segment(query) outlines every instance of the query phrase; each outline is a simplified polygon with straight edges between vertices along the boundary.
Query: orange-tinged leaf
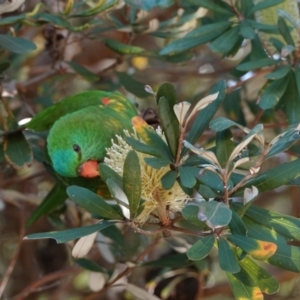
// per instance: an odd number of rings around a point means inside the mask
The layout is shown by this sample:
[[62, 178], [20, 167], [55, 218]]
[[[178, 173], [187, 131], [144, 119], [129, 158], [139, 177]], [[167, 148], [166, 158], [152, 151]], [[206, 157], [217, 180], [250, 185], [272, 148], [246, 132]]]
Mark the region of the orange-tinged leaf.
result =
[[141, 117], [137, 116], [136, 116], [131, 119], [131, 121], [133, 126], [137, 132], [146, 143], [150, 142], [149, 138], [147, 134], [146, 129], [148, 129], [149, 126]]
[[258, 260], [265, 260], [269, 258], [275, 253], [277, 249], [277, 245], [274, 243], [266, 241], [263, 241], [252, 238], [246, 236], [238, 235], [229, 235], [228, 239], [254, 258]]

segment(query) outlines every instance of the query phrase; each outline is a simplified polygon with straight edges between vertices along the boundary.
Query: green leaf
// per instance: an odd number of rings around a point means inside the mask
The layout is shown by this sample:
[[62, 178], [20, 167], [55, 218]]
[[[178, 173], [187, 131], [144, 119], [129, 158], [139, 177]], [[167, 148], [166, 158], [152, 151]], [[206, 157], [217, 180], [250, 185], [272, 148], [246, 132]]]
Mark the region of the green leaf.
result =
[[26, 14], [20, 14], [20, 15], [5, 17], [4, 18], [2, 17], [0, 21], [0, 25], [8, 25], [16, 23], [25, 19], [26, 19]]
[[1, 74], [5, 71], [10, 67], [10, 63], [7, 61], [2, 61], [0, 64], [0, 74]]
[[218, 241], [218, 252], [219, 264], [222, 270], [226, 272], [232, 273], [236, 273], [240, 271], [240, 267], [237, 261], [237, 259], [232, 249], [227, 241], [223, 238], [219, 238]]
[[[300, 240], [300, 230], [299, 232], [300, 224], [300, 219], [290, 216], [274, 212], [252, 205], [246, 212], [245, 214], [253, 220], [258, 223], [271, 229], [273, 229], [278, 233], [291, 239]], [[235, 206], [240, 208], [240, 204], [236, 203]]]
[[44, 199], [42, 203], [37, 207], [30, 217], [26, 224], [28, 226], [30, 225], [38, 219], [43, 215], [51, 213], [54, 209], [63, 203], [68, 197], [67, 193], [66, 192], [66, 187], [59, 183], [58, 183], [54, 185], [54, 186]]
[[126, 44], [124, 44], [116, 40], [112, 39], [105, 39], [104, 42], [106, 46], [119, 54], [130, 54], [135, 55], [143, 53], [145, 50], [143, 48]]
[[162, 176], [161, 181], [162, 187], [164, 190], [168, 190], [172, 188], [174, 186], [176, 179], [178, 175], [178, 173], [177, 172], [173, 170], [169, 170], [166, 174]]
[[231, 140], [232, 138], [231, 130], [227, 129], [220, 132], [217, 132], [216, 139], [216, 155], [219, 162], [222, 168], [224, 168], [227, 164], [229, 158], [235, 147], [235, 143]]
[[284, 0], [264, 0], [255, 5], [248, 11], [247, 16], [251, 16], [254, 12], [265, 9], [267, 8], [278, 4], [284, 2]]
[[149, 157], [147, 157], [143, 159], [146, 163], [147, 164], [153, 168], [158, 169], [159, 169], [166, 166], [171, 164], [172, 162], [170, 160], [163, 158], [159, 158], [153, 157], [155, 158]]
[[196, 179], [195, 177], [198, 173], [199, 171], [200, 170], [193, 167], [179, 166], [178, 169], [180, 181], [182, 185], [189, 188], [193, 187], [196, 183]]
[[100, 231], [105, 228], [109, 226], [112, 226], [114, 223], [110, 221], [103, 221], [103, 222], [93, 225], [70, 229], [62, 231], [57, 231], [31, 234], [25, 237], [24, 239], [40, 239], [51, 238], [55, 239], [57, 243], [65, 243], [91, 234], [95, 232]]
[[278, 187], [288, 183], [292, 180], [300, 175], [300, 158], [290, 162], [284, 163], [272, 169], [261, 174], [254, 178], [249, 180], [243, 188], [248, 187], [254, 186], [258, 188], [259, 192], [261, 193], [265, 191], [272, 190]]
[[195, 5], [204, 7], [208, 9], [210, 11], [224, 15], [224, 14], [227, 15], [231, 16], [234, 15], [234, 12], [226, 9], [215, 3], [209, 0], [189, 0], [187, 1]]
[[6, 159], [14, 168], [19, 169], [29, 165], [31, 163], [33, 154], [32, 155], [32, 150], [28, 142], [21, 131], [13, 133], [11, 133], [4, 136], [3, 141], [3, 146], [4, 154]]
[[295, 71], [290, 74], [289, 81], [287, 85], [287, 87], [284, 94], [282, 98], [284, 101], [284, 110], [286, 114], [287, 118], [289, 124], [299, 124], [300, 115], [299, 86], [299, 81], [298, 83], [299, 75], [299, 69], [297, 68], [296, 67]]
[[159, 148], [154, 146], [150, 146], [139, 141], [133, 138], [125, 136], [125, 140], [134, 150], [157, 157], [162, 158], [169, 159], [165, 157], [165, 153]]
[[230, 230], [232, 234], [235, 234], [245, 236], [247, 235], [247, 228], [244, 223], [243, 221], [238, 214], [238, 213], [233, 210], [232, 211], [232, 217], [230, 222], [229, 225]]
[[202, 228], [204, 223], [205, 222], [200, 221], [198, 217], [198, 215], [199, 207], [196, 205], [188, 205], [184, 207], [182, 211], [182, 214], [185, 220], [186, 220], [200, 228]]
[[8, 35], [0, 34], [0, 47], [2, 47], [12, 52], [21, 54], [23, 53], [27, 53], [36, 49], [36, 45], [32, 42], [23, 38], [15, 37]]
[[140, 204], [141, 196], [141, 184], [142, 186], [141, 177], [141, 170], [138, 156], [136, 152], [131, 150], [127, 155], [124, 163], [123, 180], [123, 189], [128, 199], [129, 203], [130, 216], [132, 220], [135, 218], [138, 208]]
[[232, 291], [234, 295], [235, 299], [240, 300], [248, 299], [255, 300], [263, 300], [263, 295], [261, 291], [249, 275], [245, 270], [241, 269], [240, 273], [233, 274], [226, 272], [226, 275], [230, 284]]
[[39, 14], [35, 14], [33, 18], [40, 21], [45, 21], [50, 23], [51, 24], [55, 24], [56, 26], [68, 29], [72, 29], [68, 20], [61, 16], [55, 15], [56, 14], [44, 13], [37, 13]]
[[220, 132], [229, 128], [233, 126], [237, 126], [239, 124], [231, 120], [224, 117], [219, 117], [213, 120], [209, 123], [209, 128], [214, 131], [219, 132]]
[[90, 260], [85, 258], [79, 258], [81, 259], [76, 259], [75, 262], [77, 264], [81, 267], [89, 271], [94, 272], [98, 272], [106, 274], [107, 272], [107, 270], [103, 268], [99, 265], [93, 261]]
[[219, 197], [219, 194], [214, 191], [209, 187], [205, 185], [200, 184], [198, 191], [201, 196], [205, 199], [207, 200], [211, 198], [214, 198]]
[[241, 25], [240, 28], [240, 34], [246, 39], [254, 39], [256, 35], [256, 34], [252, 27], [251, 28], [251, 24], [246, 20], [244, 20], [239, 24]]
[[275, 80], [280, 79], [284, 77], [288, 74], [291, 69], [291, 66], [289, 65], [283, 65], [285, 66], [280, 66], [274, 71], [266, 75], [265, 74], [265, 78]]
[[67, 64], [77, 73], [87, 80], [87, 81], [94, 82], [99, 80], [99, 77], [95, 74], [90, 71], [81, 65], [80, 65], [75, 62], [70, 61], [68, 62], [66, 61]]
[[177, 39], [173, 41], [159, 51], [159, 55], [167, 55], [174, 54], [189, 50], [195, 47], [213, 40], [219, 36], [231, 26], [231, 22], [226, 21], [212, 24], [205, 25], [198, 27], [187, 34], [185, 37]]
[[179, 123], [174, 112], [173, 108], [176, 103], [177, 105], [177, 95], [174, 86], [167, 82], [161, 85], [157, 93], [156, 97], [158, 105], [158, 111], [161, 122], [161, 125], [165, 134], [168, 144], [174, 157], [176, 157], [177, 150], [178, 146], [179, 134]]
[[274, 107], [279, 101], [282, 96], [286, 90], [289, 81], [289, 77], [287, 75], [286, 77], [276, 80], [268, 84], [267, 85], [262, 91], [261, 97], [259, 102], [259, 106], [263, 109], [268, 109]]
[[210, 43], [209, 48], [214, 52], [226, 53], [230, 52], [237, 41], [238, 41], [239, 37], [240, 26], [238, 25], [226, 31], [220, 36]]
[[[221, 193], [219, 192], [223, 192], [224, 188], [223, 183], [220, 177], [214, 172], [210, 170], [205, 170], [201, 172], [198, 178], [198, 181], [203, 184], [209, 187], [215, 191]], [[229, 191], [231, 187], [228, 186]]]
[[253, 260], [246, 256], [246, 257], [239, 262], [240, 264], [247, 273], [253, 280], [261, 290], [263, 292], [267, 294], [272, 294], [278, 291], [279, 289], [279, 285], [276, 279], [272, 276], [264, 269], [255, 263]]
[[143, 98], [147, 97], [150, 95], [145, 89], [145, 84], [142, 83], [136, 80], [131, 76], [126, 74], [127, 73], [120, 72], [116, 72], [116, 74], [120, 82], [124, 87], [125, 89], [138, 97]]
[[285, 41], [286, 41], [287, 45], [290, 45], [295, 46], [295, 44], [290, 32], [290, 30], [288, 26], [283, 18], [279, 16], [278, 21], [278, 28], [281, 34]]
[[70, 198], [74, 201], [79, 205], [83, 207], [88, 211], [91, 213], [99, 215], [101, 218], [108, 219], [123, 219], [121, 215], [99, 196], [96, 194], [85, 188], [77, 186], [69, 186], [66, 191]]
[[236, 69], [242, 71], [249, 71], [259, 69], [267, 66], [271, 66], [279, 64], [280, 62], [279, 60], [275, 60], [268, 58], [264, 58], [260, 59], [243, 63], [239, 64]]
[[199, 241], [194, 244], [186, 253], [189, 259], [192, 260], [200, 260], [204, 258], [208, 255], [212, 248], [214, 243], [215, 239], [213, 235], [209, 235], [209, 236], [199, 239]]
[[156, 7], [166, 8], [170, 6], [175, 2], [172, 0], [146, 0], [148, 1], [140, 0], [125, 0], [125, 3], [136, 8], [148, 11], [155, 7]]
[[232, 212], [230, 208], [225, 204], [221, 202], [213, 201], [205, 202], [207, 201], [201, 201], [199, 204], [199, 209], [198, 216], [199, 220], [206, 223], [209, 227], [214, 228], [222, 227], [228, 225], [230, 221], [232, 216]]
[[106, 182], [107, 179], [110, 178], [111, 178], [121, 186], [123, 186], [123, 178], [117, 173], [112, 169], [110, 167], [103, 163], [100, 163], [98, 167], [98, 169], [102, 179]]
[[272, 256], [276, 251], [277, 250], [277, 246], [275, 243], [267, 241], [263, 241], [255, 239], [245, 236], [235, 234], [227, 236], [227, 239], [238, 246], [239, 247], [254, 258], [258, 260], [265, 260]]
[[[186, 139], [189, 143], [194, 144], [198, 139], [206, 128], [209, 122], [212, 118], [218, 109], [221, 103], [225, 96], [225, 93], [226, 85], [225, 81], [220, 81], [210, 90], [209, 94], [213, 94], [217, 92], [219, 92], [217, 99], [214, 101], [209, 105], [199, 112], [199, 113], [192, 125], [188, 135]], [[187, 152], [186, 148], [182, 150], [181, 156], [182, 156]]]

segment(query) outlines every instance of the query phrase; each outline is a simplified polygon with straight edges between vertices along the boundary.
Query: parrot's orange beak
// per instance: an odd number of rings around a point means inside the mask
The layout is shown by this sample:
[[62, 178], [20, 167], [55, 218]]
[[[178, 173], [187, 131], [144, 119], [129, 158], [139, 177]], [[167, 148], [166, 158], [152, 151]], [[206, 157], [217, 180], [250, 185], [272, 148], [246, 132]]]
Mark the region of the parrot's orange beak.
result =
[[77, 170], [78, 175], [88, 178], [92, 178], [100, 176], [98, 169], [98, 161], [94, 160], [88, 160], [79, 166]]

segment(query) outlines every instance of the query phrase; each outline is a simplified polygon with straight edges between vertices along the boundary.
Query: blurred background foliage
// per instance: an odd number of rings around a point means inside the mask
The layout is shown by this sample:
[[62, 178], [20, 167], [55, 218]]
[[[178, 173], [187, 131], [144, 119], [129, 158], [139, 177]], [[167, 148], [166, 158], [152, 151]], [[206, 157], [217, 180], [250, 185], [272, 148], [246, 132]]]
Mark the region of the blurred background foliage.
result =
[[[98, 287], [92, 284], [102, 280], [97, 272], [89, 273], [86, 269], [100, 271], [83, 258], [74, 263], [70, 253], [73, 243], [57, 244], [52, 240], [22, 241], [23, 237], [30, 233], [77, 227], [87, 223], [89, 219], [85, 211], [68, 201], [26, 228], [26, 222], [54, 185], [55, 181], [43, 164], [46, 160], [44, 149], [45, 133], [34, 134], [23, 130], [26, 140], [18, 129], [25, 121], [64, 97], [88, 90], [119, 91], [134, 102], [145, 119], [155, 126], [159, 123], [157, 114], [155, 97], [144, 89], [147, 84], [156, 92], [165, 80], [174, 84], [179, 101], [196, 102], [221, 80], [227, 82], [227, 95], [215, 116], [224, 116], [251, 129], [260, 122], [264, 124], [266, 138], [270, 140], [300, 119], [299, 34], [299, 15], [297, 1], [253, 0], [196, 0], [182, 1], [165, 0], [85, 1], [33, 0], [21, 1], [0, 1], [0, 65], [2, 94], [0, 128], [1, 133], [0, 170], [0, 273], [2, 278], [0, 292], [4, 299], [94, 299], [93, 293]], [[154, 264], [135, 269], [128, 281], [144, 287], [162, 299], [233, 299], [232, 292], [218, 263], [217, 251], [213, 251], [206, 259], [190, 263], [184, 254], [190, 245], [188, 238], [177, 235], [164, 241], [147, 254]], [[102, 231], [88, 257], [109, 271], [116, 265], [120, 273], [126, 262], [136, 258], [143, 248], [151, 243], [147, 238], [125, 230], [122, 237], [113, 226]], [[297, 217], [300, 215], [298, 182], [292, 186], [285, 186], [263, 193], [256, 201], [260, 206]], [[268, 265], [268, 270], [280, 282], [281, 290], [275, 295], [266, 295], [264, 299], [299, 299], [299, 278], [297, 274]], [[134, 285], [125, 290], [119, 286], [97, 295], [95, 299], [146, 299]], [[262, 167], [267, 170], [300, 156], [300, 149], [297, 142], [292, 148], [268, 160]], [[213, 146], [215, 133], [207, 128], [197, 142], [204, 148]], [[233, 132], [237, 138], [243, 132], [235, 128]]]

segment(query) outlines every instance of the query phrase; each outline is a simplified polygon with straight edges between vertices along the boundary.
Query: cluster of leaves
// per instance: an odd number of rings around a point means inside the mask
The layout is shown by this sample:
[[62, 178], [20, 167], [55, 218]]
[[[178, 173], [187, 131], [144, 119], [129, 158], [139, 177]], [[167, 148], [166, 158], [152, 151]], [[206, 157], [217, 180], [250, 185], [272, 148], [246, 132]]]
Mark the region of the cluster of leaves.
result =
[[[126, 140], [134, 150], [129, 152], [124, 162], [123, 178], [103, 163], [99, 165], [100, 172], [118, 206], [111, 205], [98, 195], [85, 188], [72, 185], [66, 189], [69, 197], [92, 214], [97, 219], [105, 219], [96, 224], [59, 232], [41, 233], [28, 236], [28, 238], [54, 238], [60, 243], [87, 236], [118, 223], [126, 224], [141, 234], [150, 234], [166, 230], [181, 231], [201, 238], [187, 251], [187, 257], [192, 261], [201, 260], [207, 256], [214, 245], [219, 249], [219, 265], [226, 273], [236, 298], [261, 299], [263, 293], [272, 294], [278, 290], [278, 282], [252, 259], [266, 262], [296, 272], [300, 272], [298, 263], [300, 252], [299, 247], [288, 245], [291, 240], [299, 240], [298, 228], [300, 224], [299, 220], [289, 216], [268, 211], [251, 205], [258, 192], [264, 192], [288, 183], [300, 175], [299, 160], [284, 164], [257, 175], [261, 164], [267, 159], [290, 147], [299, 137], [299, 128], [294, 126], [278, 136], [265, 147], [262, 125], [257, 125], [251, 130], [225, 118], [211, 119], [225, 96], [225, 84], [222, 80], [211, 90], [211, 94], [200, 101], [192, 111], [188, 102], [177, 103], [174, 87], [168, 83], [163, 84], [157, 92], [158, 109], [162, 121], [161, 125], [166, 137], [166, 142], [153, 130], [142, 124], [136, 125], [136, 130], [144, 142], [126, 136]], [[159, 229], [145, 231], [140, 224], [134, 222], [134, 217], [143, 210], [143, 202], [141, 198], [141, 175], [139, 159], [135, 151], [144, 153], [151, 156], [145, 158], [145, 163], [157, 169], [170, 165], [170, 171], [163, 176], [161, 182], [163, 188], [169, 190], [177, 180], [186, 193], [191, 195], [196, 191], [203, 197], [203, 201], [190, 202], [176, 216], [185, 220], [184, 226], [176, 224], [177, 218], [166, 226], [161, 222], [151, 224]], [[192, 146], [210, 122], [210, 128], [218, 132], [215, 147], [209, 150], [199, 149]], [[245, 133], [244, 139], [236, 144], [232, 140], [230, 126], [240, 127]], [[197, 114], [184, 143], [186, 147], [180, 147], [187, 123]], [[232, 197], [243, 195], [244, 190], [244, 204], [230, 201]], [[188, 148], [197, 155], [186, 156]], [[244, 164], [250, 162], [250, 157], [253, 165], [241, 168]], [[87, 250], [81, 248], [80, 256], [85, 255]], [[64, 101], [55, 107], [61, 108]]]

